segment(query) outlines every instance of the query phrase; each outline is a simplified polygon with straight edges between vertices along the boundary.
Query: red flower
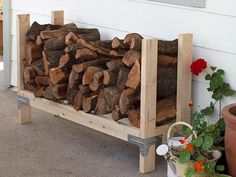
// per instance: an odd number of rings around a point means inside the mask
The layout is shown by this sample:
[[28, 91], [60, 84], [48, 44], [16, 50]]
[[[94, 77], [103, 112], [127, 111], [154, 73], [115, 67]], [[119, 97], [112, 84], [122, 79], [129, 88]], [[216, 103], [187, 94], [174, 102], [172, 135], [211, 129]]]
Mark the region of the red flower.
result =
[[187, 152], [192, 153], [194, 149], [193, 145], [191, 144], [187, 144], [186, 149]]
[[183, 144], [185, 143], [185, 140], [179, 140], [180, 143]]
[[200, 160], [194, 164], [194, 168], [195, 168], [197, 172], [202, 173], [204, 171], [202, 165], [203, 167], [203, 162], [204, 161]]
[[196, 61], [192, 63], [190, 67], [191, 69], [191, 71], [193, 74], [198, 76], [203, 70], [204, 69], [208, 68], [207, 67], [207, 62], [205, 60], [200, 58], [201, 59], [197, 59]]

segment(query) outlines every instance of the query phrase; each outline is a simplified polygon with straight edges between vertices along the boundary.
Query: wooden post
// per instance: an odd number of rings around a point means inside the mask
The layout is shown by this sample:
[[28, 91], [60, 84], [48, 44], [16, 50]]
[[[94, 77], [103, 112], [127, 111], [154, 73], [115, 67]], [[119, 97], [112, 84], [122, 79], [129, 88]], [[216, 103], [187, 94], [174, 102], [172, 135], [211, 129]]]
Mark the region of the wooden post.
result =
[[178, 60], [177, 89], [177, 114], [176, 121], [184, 121], [190, 123], [191, 121], [191, 109], [189, 106], [189, 102], [191, 99], [192, 79], [192, 75], [190, 70], [190, 66], [192, 62], [192, 43], [193, 35], [191, 34], [180, 34], [178, 38]]
[[[146, 139], [154, 136], [156, 128], [156, 108], [157, 86], [157, 70], [158, 42], [159, 41], [151, 39], [153, 40], [143, 40], [142, 43], [142, 63], [141, 74], [142, 72], [141, 79], [141, 107], [140, 118], [141, 116], [140, 124], [140, 128], [141, 138]], [[141, 173], [145, 173], [156, 170], [155, 169], [155, 145], [154, 145], [150, 147], [149, 152], [147, 156], [142, 156], [140, 153], [140, 171]]]
[[64, 11], [60, 10], [61, 11], [52, 11], [51, 16], [51, 23], [55, 25], [64, 25]]
[[[17, 79], [18, 92], [19, 94], [21, 90], [24, 90], [23, 75], [24, 69], [24, 65], [23, 63], [26, 57], [26, 42], [25, 35], [29, 29], [30, 27], [30, 15], [26, 14], [27, 15], [18, 15], [17, 22], [17, 43], [17, 52], [18, 56], [17, 65], [18, 72]], [[31, 109], [30, 105], [19, 105], [18, 108], [18, 122], [21, 123], [26, 123], [31, 122]]]

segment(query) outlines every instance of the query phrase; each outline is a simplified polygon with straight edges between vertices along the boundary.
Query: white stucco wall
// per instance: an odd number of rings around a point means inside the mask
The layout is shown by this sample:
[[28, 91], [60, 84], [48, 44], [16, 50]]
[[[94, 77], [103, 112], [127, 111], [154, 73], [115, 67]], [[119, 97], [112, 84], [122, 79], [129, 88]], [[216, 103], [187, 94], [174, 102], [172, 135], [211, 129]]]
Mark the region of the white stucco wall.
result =
[[[110, 38], [114, 36], [124, 37], [127, 32], [137, 32], [145, 36], [152, 37], [156, 37], [162, 39], [174, 39], [180, 33], [190, 32], [194, 34], [193, 51], [194, 49], [194, 59], [201, 57], [206, 59], [211, 64], [223, 68], [226, 72], [226, 78], [236, 91], [236, 47], [235, 43], [236, 39], [236, 0], [206, 0], [206, 8], [195, 8], [172, 5], [144, 0], [58, 0], [35, 0], [31, 1], [25, 0], [12, 0], [12, 69], [11, 84], [16, 86], [16, 63], [17, 59], [16, 50], [16, 15], [22, 13], [30, 13], [32, 21], [37, 21], [41, 23], [46, 23], [50, 22], [50, 14], [51, 10], [65, 10], [65, 18], [67, 22], [74, 22], [83, 27], [96, 27], [100, 29], [103, 39]], [[203, 106], [209, 103], [210, 97], [206, 90], [207, 85], [203, 77], [193, 78], [193, 98], [195, 107], [199, 105]], [[236, 97], [225, 101], [227, 103], [236, 102]]]

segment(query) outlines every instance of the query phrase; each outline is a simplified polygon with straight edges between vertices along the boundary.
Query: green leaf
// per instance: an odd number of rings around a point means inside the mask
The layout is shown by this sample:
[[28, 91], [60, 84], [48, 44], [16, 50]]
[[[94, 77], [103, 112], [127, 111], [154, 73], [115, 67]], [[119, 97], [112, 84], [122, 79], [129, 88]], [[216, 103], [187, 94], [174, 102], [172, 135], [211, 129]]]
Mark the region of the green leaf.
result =
[[223, 76], [225, 72], [223, 71], [225, 70], [219, 69], [216, 71], [217, 74], [221, 76], [222, 74]]
[[203, 138], [199, 137], [198, 137], [194, 140], [193, 141], [193, 145], [198, 148], [202, 146], [203, 140]]
[[214, 142], [213, 143], [213, 138], [210, 136], [206, 135], [204, 141], [202, 145], [203, 150], [208, 150], [212, 147]]
[[211, 80], [211, 78], [212, 78], [210, 74], [208, 74], [205, 76], [205, 80]]
[[197, 161], [202, 160], [206, 159], [205, 158], [203, 155], [199, 155], [197, 158]]
[[204, 108], [206, 109], [201, 110], [201, 112], [204, 116], [208, 116], [212, 114], [214, 111], [214, 107], [210, 106], [208, 107]]
[[186, 151], [182, 151], [180, 155], [179, 162], [182, 164], [188, 163], [190, 161], [191, 155], [191, 154]]
[[209, 125], [208, 127], [207, 125], [206, 132], [208, 133], [215, 132], [213, 131], [217, 128], [216, 127], [215, 125]]
[[213, 72], [218, 68], [216, 67], [212, 66], [210, 67]]
[[194, 168], [188, 168], [186, 174], [185, 173], [186, 177], [192, 177], [196, 172]]
[[216, 170], [221, 172], [225, 170], [225, 167], [222, 165], [217, 165], [216, 168]]
[[216, 163], [215, 161], [211, 161], [207, 162], [208, 167], [210, 170], [211, 171], [215, 171]]

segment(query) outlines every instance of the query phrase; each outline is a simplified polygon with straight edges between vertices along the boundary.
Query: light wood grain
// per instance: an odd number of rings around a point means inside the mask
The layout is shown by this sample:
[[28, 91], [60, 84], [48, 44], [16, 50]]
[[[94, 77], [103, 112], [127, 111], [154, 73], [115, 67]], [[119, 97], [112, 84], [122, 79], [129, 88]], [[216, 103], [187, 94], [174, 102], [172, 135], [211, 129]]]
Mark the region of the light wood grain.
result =
[[51, 23], [55, 25], [64, 25], [64, 11], [60, 10], [56, 11], [52, 11], [51, 16]]
[[[157, 81], [157, 61], [158, 51], [157, 49], [158, 45], [158, 41], [154, 39], [152, 40], [143, 40], [142, 43], [142, 57], [141, 66], [142, 64], [141, 71], [141, 99], [140, 126], [141, 138], [148, 138], [152, 137], [155, 133], [156, 127], [156, 113]], [[149, 154], [146, 156], [142, 156], [140, 153], [140, 172], [145, 173], [152, 171], [155, 169], [155, 145], [149, 149]]]
[[179, 34], [178, 53], [178, 60], [177, 89], [177, 116], [176, 121], [184, 121], [190, 123], [191, 119], [191, 110], [189, 106], [189, 101], [191, 100], [192, 80], [192, 75], [190, 70], [190, 66], [192, 62], [192, 41], [193, 35], [191, 34], [181, 34], [180, 36]]

